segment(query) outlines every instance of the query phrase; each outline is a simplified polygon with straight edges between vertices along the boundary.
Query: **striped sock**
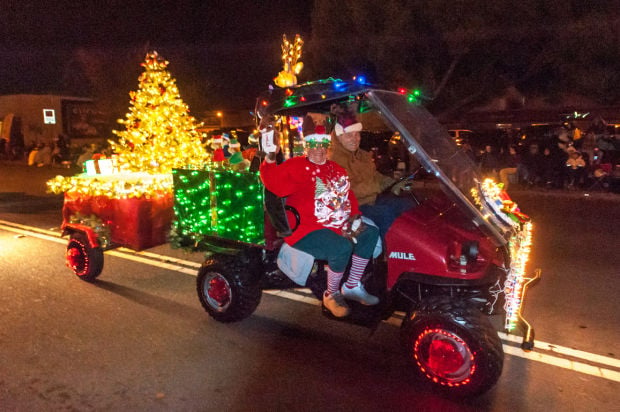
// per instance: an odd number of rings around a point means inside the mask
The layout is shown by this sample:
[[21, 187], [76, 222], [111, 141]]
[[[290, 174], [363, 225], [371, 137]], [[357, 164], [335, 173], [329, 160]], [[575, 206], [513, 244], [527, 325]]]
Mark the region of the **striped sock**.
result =
[[340, 284], [343, 274], [343, 272], [338, 273], [331, 270], [330, 266], [326, 266], [327, 274], [327, 290], [328, 294], [332, 294], [340, 290]]
[[365, 259], [360, 257], [356, 255], [352, 255], [352, 262], [350, 272], [347, 280], [345, 284], [348, 288], [353, 288], [357, 286], [360, 281], [366, 267], [368, 263], [369, 259]]

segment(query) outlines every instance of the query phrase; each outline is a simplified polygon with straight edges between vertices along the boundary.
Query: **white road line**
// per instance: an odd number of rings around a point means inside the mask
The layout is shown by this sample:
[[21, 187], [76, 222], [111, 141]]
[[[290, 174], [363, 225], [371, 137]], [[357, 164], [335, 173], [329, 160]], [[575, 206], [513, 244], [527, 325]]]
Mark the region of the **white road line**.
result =
[[61, 234], [57, 231], [47, 230], [29, 226], [24, 225], [8, 221], [2, 220], [0, 220], [0, 225], [5, 225], [30, 231], [34, 232], [47, 234], [49, 235], [58, 237]]
[[[557, 345], [538, 340], [535, 340], [535, 345], [537, 349], [539, 349], [564, 355], [587, 360], [594, 363], [604, 364], [605, 365], [620, 369], [620, 360], [615, 358], [608, 357], [570, 348]], [[498, 334], [502, 340], [513, 342], [520, 344], [522, 342], [522, 338], [518, 336], [509, 334], [502, 332], [498, 332]]]
[[177, 263], [181, 264], [185, 266], [189, 266], [199, 268], [203, 265], [201, 263], [184, 260], [154, 253], [145, 251], [139, 251], [139, 252], [126, 248], [122, 247], [115, 250], [127, 253], [144, 256], [153, 259], [161, 260], [173, 263]]
[[[620, 382], [620, 372], [580, 362], [554, 356], [544, 353], [537, 352], [536, 350], [544, 350], [615, 368], [620, 368], [620, 360], [536, 340], [535, 351], [526, 352], [514, 346], [503, 344], [504, 353], [510, 355], [519, 357], [594, 376], [613, 381]], [[194, 268], [200, 268], [199, 263], [173, 258], [150, 252], [138, 252], [124, 248], [106, 251], [106, 254], [149, 265], [194, 276], [197, 276], [197, 272]], [[60, 243], [67, 243], [66, 239], [61, 238], [59, 232], [22, 225], [0, 220], [0, 229], [24, 235]], [[316, 298], [295, 293], [296, 289], [290, 290], [269, 290], [264, 292], [268, 294], [286, 299], [316, 306], [320, 306], [320, 301]], [[508, 342], [521, 343], [521, 338], [514, 335], [498, 332], [501, 339]], [[392, 325], [399, 327], [403, 319], [395, 316], [389, 318], [386, 322]]]
[[503, 345], [504, 353], [534, 361], [541, 362], [551, 365], [602, 378], [613, 381], [620, 382], [620, 372], [615, 371], [567, 359], [557, 357], [543, 353], [533, 351], [529, 352], [526, 352], [516, 347], [507, 345]]
[[[24, 235], [38, 238], [51, 241], [58, 243], [67, 243], [67, 240], [60, 237], [58, 233], [56, 233], [53, 235], [42, 233], [45, 232], [50, 232], [41, 230], [41, 232], [38, 231], [25, 229], [17, 227], [13, 227], [13, 225], [6, 225], [4, 221], [0, 221], [0, 229]], [[23, 227], [23, 225], [14, 225], [19, 226]]]
[[182, 266], [160, 261], [155, 261], [151, 258], [146, 258], [138, 255], [130, 254], [116, 250], [105, 251], [106, 254], [141, 263], [169, 270], [191, 275], [196, 276], [196, 270], [191, 268], [187, 268]]

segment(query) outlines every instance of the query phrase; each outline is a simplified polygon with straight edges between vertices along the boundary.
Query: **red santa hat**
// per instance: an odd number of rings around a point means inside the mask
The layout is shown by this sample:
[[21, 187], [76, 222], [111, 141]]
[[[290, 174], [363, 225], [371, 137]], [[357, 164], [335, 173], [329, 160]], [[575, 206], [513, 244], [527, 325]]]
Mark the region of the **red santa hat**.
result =
[[217, 145], [222, 145], [223, 141], [222, 136], [220, 135], [213, 135], [211, 140], [211, 144], [212, 146]]
[[339, 136], [345, 133], [352, 132], [357, 132], [362, 131], [362, 123], [358, 121], [355, 115], [351, 109], [346, 106], [338, 105], [334, 104], [332, 107], [332, 113], [336, 115], [336, 122], [334, 128], [336, 135]]
[[331, 136], [327, 133], [324, 125], [320, 124], [316, 124], [311, 116], [307, 115], [303, 120], [302, 131], [304, 138], [305, 143], [320, 143], [329, 144], [331, 141]]

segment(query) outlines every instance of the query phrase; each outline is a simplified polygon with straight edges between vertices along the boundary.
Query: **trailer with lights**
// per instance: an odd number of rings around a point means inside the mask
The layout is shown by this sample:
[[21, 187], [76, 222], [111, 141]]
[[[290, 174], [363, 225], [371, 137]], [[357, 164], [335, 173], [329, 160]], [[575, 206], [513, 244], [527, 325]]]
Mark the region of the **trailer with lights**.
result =
[[[103, 174], [85, 173], [70, 178], [65, 184], [71, 189], [64, 192], [62, 234], [69, 237], [66, 253], [66, 264], [79, 279], [89, 282], [95, 281], [104, 268], [104, 252], [113, 248], [123, 247], [139, 251], [166, 243], [173, 216], [172, 176], [168, 174], [127, 173]], [[109, 158], [98, 162], [104, 167]], [[93, 191], [95, 185], [98, 189]]]

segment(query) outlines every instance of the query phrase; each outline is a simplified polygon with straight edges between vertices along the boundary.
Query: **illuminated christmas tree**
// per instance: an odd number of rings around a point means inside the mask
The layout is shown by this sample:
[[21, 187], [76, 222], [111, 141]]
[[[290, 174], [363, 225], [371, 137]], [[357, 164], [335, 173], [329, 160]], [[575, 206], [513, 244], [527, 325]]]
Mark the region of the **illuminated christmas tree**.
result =
[[120, 169], [126, 171], [156, 173], [170, 173], [172, 169], [189, 165], [200, 166], [205, 163], [207, 154], [201, 144], [200, 135], [195, 129], [201, 125], [189, 114], [189, 108], [182, 100], [175, 82], [167, 70], [168, 62], [153, 51], [148, 53], [142, 65], [145, 69], [139, 78], [139, 90], [130, 92], [130, 108], [125, 118], [117, 121], [125, 126], [125, 130], [113, 132], [119, 137], [118, 143], [110, 141], [114, 152], [119, 155], [118, 164]]

